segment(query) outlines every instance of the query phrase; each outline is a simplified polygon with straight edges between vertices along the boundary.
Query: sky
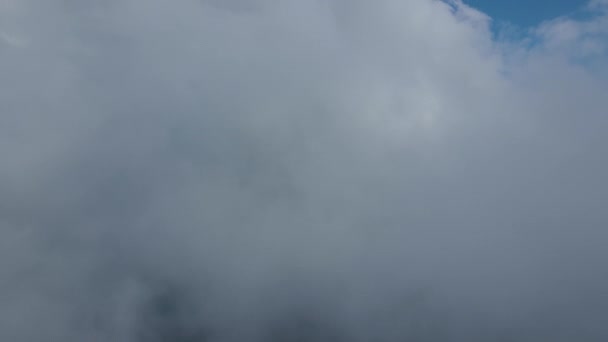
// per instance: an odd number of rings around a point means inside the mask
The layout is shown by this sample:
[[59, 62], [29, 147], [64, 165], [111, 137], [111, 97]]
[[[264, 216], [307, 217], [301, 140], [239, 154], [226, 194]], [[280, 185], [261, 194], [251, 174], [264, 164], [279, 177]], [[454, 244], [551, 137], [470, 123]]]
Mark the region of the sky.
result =
[[531, 0], [514, 0], [508, 1], [486, 0], [469, 0], [463, 2], [491, 16], [494, 20], [507, 22], [522, 27], [529, 27], [537, 25], [543, 21], [550, 20], [556, 17], [572, 15], [580, 12], [587, 2], [584, 0]]
[[585, 16], [565, 16], [557, 7], [528, 22], [518, 34], [496, 33], [493, 19], [524, 20], [458, 1], [412, 0], [117, 0], [102, 2], [62, 0], [5, 0], [0, 3], [0, 325], [0, 340], [14, 342], [317, 342], [570, 341], [603, 342], [608, 340], [607, 204], [608, 144], [608, 1], [594, 0], [584, 5]]

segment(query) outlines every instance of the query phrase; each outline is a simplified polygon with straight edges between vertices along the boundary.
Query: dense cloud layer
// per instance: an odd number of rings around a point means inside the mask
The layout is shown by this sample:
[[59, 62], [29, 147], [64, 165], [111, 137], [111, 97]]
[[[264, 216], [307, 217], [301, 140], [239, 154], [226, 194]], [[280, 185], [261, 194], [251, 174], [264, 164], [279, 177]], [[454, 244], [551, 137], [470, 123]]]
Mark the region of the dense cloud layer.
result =
[[0, 340], [13, 342], [54, 341], [180, 342], [269, 341], [607, 341], [608, 312], [607, 230], [608, 118], [608, 2], [591, 1], [585, 19], [559, 18], [526, 32], [524, 39], [496, 39], [487, 16], [457, 1], [405, 0], [119, 0], [102, 2], [67, 0], [2, 0], [0, 10]]

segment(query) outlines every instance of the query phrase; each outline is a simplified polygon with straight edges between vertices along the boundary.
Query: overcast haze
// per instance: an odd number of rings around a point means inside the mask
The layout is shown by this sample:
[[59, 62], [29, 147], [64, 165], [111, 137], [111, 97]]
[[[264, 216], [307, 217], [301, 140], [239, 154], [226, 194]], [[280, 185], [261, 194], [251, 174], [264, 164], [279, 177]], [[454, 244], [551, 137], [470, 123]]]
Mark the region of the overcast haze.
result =
[[0, 9], [0, 340], [8, 342], [144, 342], [535, 341], [608, 341], [608, 182], [608, 1], [593, 0], [580, 10], [585, 16], [552, 18], [519, 34], [491, 31], [492, 18], [458, 1], [401, 0], [1, 0]]

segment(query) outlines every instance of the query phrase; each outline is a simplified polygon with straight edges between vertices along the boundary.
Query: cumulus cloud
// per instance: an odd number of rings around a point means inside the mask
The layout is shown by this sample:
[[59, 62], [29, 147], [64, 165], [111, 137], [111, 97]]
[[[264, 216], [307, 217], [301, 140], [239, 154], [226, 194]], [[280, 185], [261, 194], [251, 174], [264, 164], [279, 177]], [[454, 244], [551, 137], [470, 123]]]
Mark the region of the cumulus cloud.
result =
[[4, 341], [543, 341], [604, 341], [608, 337], [606, 252], [607, 144], [606, 1], [590, 1], [585, 19], [559, 18], [540, 24], [519, 41], [498, 40], [491, 32], [491, 18], [460, 1], [268, 0], [194, 0], [48, 1], [20, 0], [0, 3], [0, 155], [4, 158], [0, 172], [0, 339]]

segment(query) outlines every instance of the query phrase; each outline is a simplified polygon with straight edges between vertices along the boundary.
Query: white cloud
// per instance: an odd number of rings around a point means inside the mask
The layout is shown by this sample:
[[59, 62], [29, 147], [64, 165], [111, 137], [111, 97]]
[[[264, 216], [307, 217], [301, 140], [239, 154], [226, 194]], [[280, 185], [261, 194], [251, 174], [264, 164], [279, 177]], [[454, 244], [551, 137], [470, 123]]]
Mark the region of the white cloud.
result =
[[[125, 0], [96, 4], [72, 1], [20, 1], [19, 11], [0, 6], [4, 46], [0, 60], [0, 151], [4, 165], [0, 171], [1, 254], [0, 293], [8, 304], [0, 307], [0, 341], [161, 341], [191, 337], [212, 341], [288, 340], [294, 334], [305, 340], [395, 341], [400, 340], [567, 340], [604, 341], [607, 335], [602, 314], [608, 306], [602, 298], [608, 279], [603, 273], [607, 217], [603, 208], [608, 191], [603, 181], [608, 165], [604, 155], [606, 119], [605, 15], [598, 1], [589, 4], [595, 15], [581, 21], [562, 17], [542, 24], [526, 38], [536, 42], [493, 42], [488, 16], [458, 1], [399, 0], [265, 1], [199, 1]], [[27, 48], [15, 49], [15, 37], [27, 37]]]
[[9, 45], [16, 47], [23, 47], [27, 45], [27, 44], [26, 40], [20, 37], [13, 35], [10, 34], [6, 32], [0, 32], [0, 40]]
[[589, 2], [588, 8], [590, 19], [575, 19], [567, 17], [562, 17], [542, 23], [534, 32], [543, 47], [549, 50], [554, 54], [556, 53], [565, 54], [571, 57], [578, 58], [605, 58], [606, 52], [606, 44], [608, 36], [608, 13], [604, 7], [604, 1]]

